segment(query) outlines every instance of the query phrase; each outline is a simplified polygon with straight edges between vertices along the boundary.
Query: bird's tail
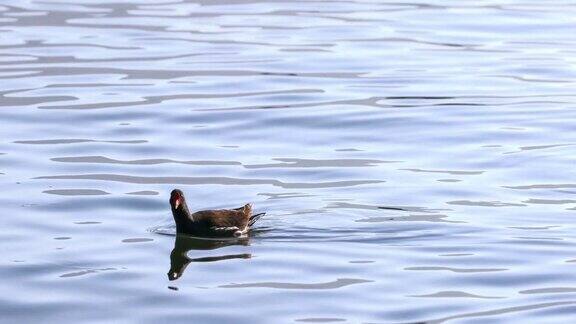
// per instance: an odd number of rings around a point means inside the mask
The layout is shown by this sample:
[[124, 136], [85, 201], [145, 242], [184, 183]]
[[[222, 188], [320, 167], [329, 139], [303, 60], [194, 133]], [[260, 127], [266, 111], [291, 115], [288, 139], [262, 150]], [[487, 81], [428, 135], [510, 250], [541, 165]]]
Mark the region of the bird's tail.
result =
[[260, 218], [266, 214], [267, 213], [257, 213], [259, 214], [252, 215], [249, 219], [249, 224], [248, 222], [249, 227], [253, 226]]

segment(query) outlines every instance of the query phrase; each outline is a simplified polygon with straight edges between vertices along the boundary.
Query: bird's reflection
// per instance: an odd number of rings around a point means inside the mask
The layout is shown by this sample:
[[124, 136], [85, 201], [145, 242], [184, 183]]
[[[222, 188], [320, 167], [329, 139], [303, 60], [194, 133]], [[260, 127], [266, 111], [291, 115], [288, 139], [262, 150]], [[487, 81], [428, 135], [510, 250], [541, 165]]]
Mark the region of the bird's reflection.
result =
[[246, 253], [242, 254], [235, 254], [227, 255], [192, 258], [188, 257], [188, 252], [192, 250], [212, 250], [227, 246], [236, 245], [248, 245], [248, 237], [244, 238], [227, 240], [215, 240], [201, 239], [183, 235], [177, 235], [175, 241], [174, 247], [170, 256], [170, 269], [167, 275], [169, 280], [171, 281], [179, 279], [183, 274], [187, 266], [192, 262], [211, 262], [230, 259], [247, 259], [251, 257], [251, 254]]

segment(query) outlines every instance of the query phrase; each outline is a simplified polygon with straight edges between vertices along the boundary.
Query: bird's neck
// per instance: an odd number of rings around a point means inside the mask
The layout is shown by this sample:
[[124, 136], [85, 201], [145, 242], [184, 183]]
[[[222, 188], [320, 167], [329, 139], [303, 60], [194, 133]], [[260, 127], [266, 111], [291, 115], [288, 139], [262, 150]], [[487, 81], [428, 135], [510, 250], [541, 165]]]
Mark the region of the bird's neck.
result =
[[177, 231], [180, 232], [194, 223], [194, 219], [187, 206], [185, 202], [184, 202], [179, 209], [175, 210], [173, 210], [173, 216], [177, 227]]

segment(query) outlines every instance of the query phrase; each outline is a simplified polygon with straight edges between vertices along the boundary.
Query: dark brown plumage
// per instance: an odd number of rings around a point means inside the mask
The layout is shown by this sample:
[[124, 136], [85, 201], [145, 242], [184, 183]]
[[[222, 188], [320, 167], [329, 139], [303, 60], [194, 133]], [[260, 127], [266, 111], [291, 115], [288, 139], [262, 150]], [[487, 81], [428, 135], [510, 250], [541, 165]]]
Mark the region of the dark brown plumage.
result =
[[191, 214], [188, 208], [183, 192], [178, 189], [174, 189], [171, 194], [170, 203], [173, 216], [176, 224], [177, 232], [196, 236], [217, 237], [238, 237], [248, 232], [250, 228], [264, 213], [252, 215], [252, 208], [250, 204], [247, 204], [242, 207], [234, 209], [208, 210], [199, 211]]

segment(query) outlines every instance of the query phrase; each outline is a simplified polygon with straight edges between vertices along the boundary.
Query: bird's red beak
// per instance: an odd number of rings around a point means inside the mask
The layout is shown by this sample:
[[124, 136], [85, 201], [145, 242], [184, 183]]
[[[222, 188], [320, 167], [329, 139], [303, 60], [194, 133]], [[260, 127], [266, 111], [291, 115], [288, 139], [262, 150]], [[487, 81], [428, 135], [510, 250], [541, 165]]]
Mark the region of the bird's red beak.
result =
[[170, 199], [170, 202], [171, 204], [174, 208], [176, 210], [181, 206], [182, 202], [182, 197], [179, 193], [175, 192], [176, 193], [173, 193]]

